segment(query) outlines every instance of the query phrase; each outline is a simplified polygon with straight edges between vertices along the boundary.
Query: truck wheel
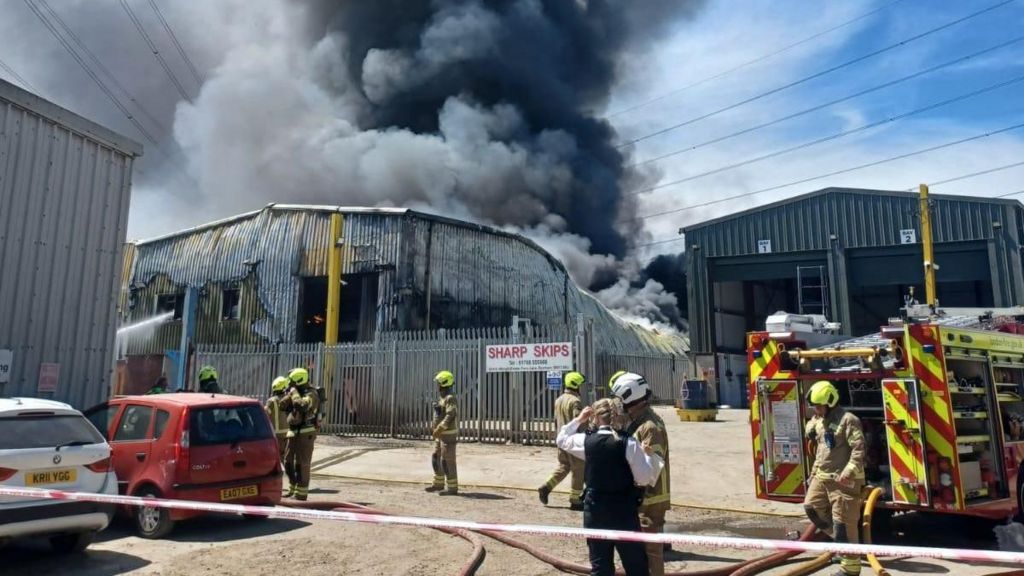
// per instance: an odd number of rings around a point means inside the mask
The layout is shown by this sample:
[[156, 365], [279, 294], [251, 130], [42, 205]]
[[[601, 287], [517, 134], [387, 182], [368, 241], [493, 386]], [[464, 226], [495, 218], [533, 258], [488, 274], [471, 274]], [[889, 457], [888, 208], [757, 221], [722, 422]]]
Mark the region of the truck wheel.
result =
[[81, 532], [79, 533], [63, 534], [50, 537], [50, 544], [54, 551], [59, 554], [71, 554], [84, 552], [93, 541], [96, 534], [95, 532]]
[[[134, 509], [134, 518], [137, 530], [140, 536], [147, 539], [160, 539], [170, 533], [175, 523], [170, 517], [170, 509], [140, 506]], [[153, 489], [149, 488], [140, 491], [135, 495], [144, 498], [159, 498], [159, 494]]]

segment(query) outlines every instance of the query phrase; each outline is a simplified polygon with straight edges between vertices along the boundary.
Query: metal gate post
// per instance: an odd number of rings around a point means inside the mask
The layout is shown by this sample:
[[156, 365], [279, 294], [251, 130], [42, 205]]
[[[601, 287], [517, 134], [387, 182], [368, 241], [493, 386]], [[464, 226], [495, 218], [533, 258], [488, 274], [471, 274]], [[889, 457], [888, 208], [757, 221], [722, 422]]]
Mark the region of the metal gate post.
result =
[[478, 442], [483, 443], [483, 424], [484, 420], [483, 405], [483, 385], [485, 376], [484, 363], [485, 365], [484, 352], [484, 345], [482, 339], [478, 339], [477, 346], [477, 432]]
[[391, 373], [390, 412], [390, 421], [389, 428], [391, 437], [395, 439], [395, 424], [397, 375], [397, 339], [393, 339], [391, 349]]

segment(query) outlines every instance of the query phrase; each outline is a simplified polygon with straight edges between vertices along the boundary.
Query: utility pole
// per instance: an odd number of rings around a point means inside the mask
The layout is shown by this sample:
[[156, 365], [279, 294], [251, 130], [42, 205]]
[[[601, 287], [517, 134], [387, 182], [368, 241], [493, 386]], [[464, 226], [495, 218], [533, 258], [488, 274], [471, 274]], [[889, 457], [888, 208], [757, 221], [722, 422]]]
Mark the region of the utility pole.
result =
[[920, 184], [920, 210], [921, 229], [924, 259], [926, 299], [926, 304], [934, 310], [937, 305], [936, 283], [935, 272], [939, 267], [934, 260], [929, 194], [928, 185]]

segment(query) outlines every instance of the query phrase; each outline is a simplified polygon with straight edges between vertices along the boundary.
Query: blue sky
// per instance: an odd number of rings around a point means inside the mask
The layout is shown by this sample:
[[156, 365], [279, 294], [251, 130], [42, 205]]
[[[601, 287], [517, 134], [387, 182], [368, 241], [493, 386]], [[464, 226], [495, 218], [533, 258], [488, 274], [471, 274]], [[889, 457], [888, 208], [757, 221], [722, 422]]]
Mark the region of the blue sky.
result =
[[[998, 0], [945, 1], [929, 0], [783, 0], [708, 0], [694, 18], [680, 23], [672, 36], [632, 59], [605, 112], [614, 112], [722, 72], [877, 9], [874, 14], [762, 62], [610, 119], [626, 141], [787, 84], [1002, 2]], [[1024, 81], [957, 103], [795, 152], [640, 195], [641, 214], [676, 209], [686, 210], [645, 221], [641, 241], [677, 238], [678, 227], [827, 186], [902, 189], [1024, 160], [1024, 129], [920, 156], [697, 209], [684, 209], [714, 197], [729, 197], [865, 163], [1024, 122]], [[634, 155], [641, 160], [691, 146], [887, 82], [1024, 35], [1024, 1], [1018, 0], [916, 41], [803, 84], [637, 144]], [[876, 121], [1024, 75], [1024, 40], [979, 58], [785, 122], [655, 163], [662, 172], [662, 183], [677, 180]], [[42, 95], [131, 135], [134, 130], [68, 57], [21, 0], [1, 0], [6, 18], [0, 19], [0, 57], [39, 89]], [[247, 53], [269, 41], [286, 45], [295, 27], [282, 0], [223, 0], [215, 3], [159, 2], [201, 70], [210, 71], [230, 52]], [[172, 125], [180, 99], [147, 53], [115, 0], [66, 0], [49, 3], [69, 21], [165, 125]], [[136, 184], [129, 234], [147, 236], [201, 221], [186, 193], [168, 196], [164, 190]], [[990, 196], [1024, 189], [1023, 166], [935, 187], [934, 192]], [[149, 177], [135, 180], [179, 183], [181, 175], [154, 163], [167, 162], [151, 149], [137, 167]], [[645, 247], [647, 255], [680, 250], [680, 242]], [[138, 10], [147, 29], [161, 30], [150, 10]], [[174, 49], [157, 33], [163, 53], [174, 59]], [[188, 89], [196, 90], [182, 70]]]
[[[633, 71], [608, 108], [614, 112], [716, 74], [879, 8], [877, 13], [769, 59], [636, 110], [611, 117], [625, 140], [704, 114], [841, 64], [999, 3], [994, 1], [934, 2], [921, 0], [820, 2], [804, 1], [770, 2], [736, 1], [711, 3], [695, 19], [681, 24], [675, 35]], [[642, 195], [642, 214], [684, 207], [715, 197], [726, 197], [866, 163], [1024, 122], [1024, 85], [1024, 80], [956, 103], [806, 149]], [[639, 161], [676, 150], [802, 110], [977, 52], [1024, 35], [1024, 4], [1012, 2], [931, 35], [824, 76], [634, 145]], [[672, 181], [904, 113], [1024, 75], [1024, 40], [983, 56], [759, 131], [657, 162], [664, 174], [662, 182]], [[831, 185], [898, 190], [1024, 160], [1024, 128], [928, 154], [720, 204], [649, 219], [646, 223], [654, 241], [673, 237], [681, 226]], [[933, 192], [990, 196], [1024, 189], [1024, 165], [979, 177], [934, 187]], [[649, 247], [650, 252], [674, 252], [680, 248], [676, 242]]]

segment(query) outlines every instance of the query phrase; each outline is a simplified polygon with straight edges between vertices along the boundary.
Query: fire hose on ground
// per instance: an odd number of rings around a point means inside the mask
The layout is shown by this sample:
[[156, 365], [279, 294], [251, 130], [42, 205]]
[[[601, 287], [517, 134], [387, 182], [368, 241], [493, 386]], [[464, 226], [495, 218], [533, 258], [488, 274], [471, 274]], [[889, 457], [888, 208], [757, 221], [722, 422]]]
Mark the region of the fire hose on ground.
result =
[[[473, 551], [469, 560], [465, 563], [460, 571], [458, 576], [474, 576], [483, 563], [486, 557], [486, 551], [482, 539], [472, 531], [461, 529], [454, 529], [439, 527], [434, 527], [435, 530], [448, 534], [458, 536], [473, 545]], [[369, 514], [380, 515], [391, 515], [386, 512], [350, 502], [333, 501], [291, 501], [281, 503], [281, 505], [294, 508], [318, 510], [358, 511]]]
[[[690, 546], [772, 551], [770, 556], [712, 570], [680, 573], [689, 576], [723, 574], [738, 576], [754, 574], [775, 567], [793, 557], [806, 552], [861, 556], [876, 554], [891, 557], [916, 557], [949, 560], [962, 562], [1024, 565], [1024, 553], [1008, 551], [865, 544], [809, 541], [819, 532], [809, 526], [799, 541], [775, 540], [681, 533], [655, 534], [603, 529], [527, 524], [510, 524], [389, 514], [364, 506], [342, 502], [309, 502], [280, 507], [106, 494], [102, 494], [0, 485], [0, 495], [66, 501], [93, 502], [106, 505], [188, 510], [196, 512], [260, 516], [308, 521], [325, 520], [435, 529], [462, 537], [475, 545], [471, 561], [463, 567], [462, 574], [475, 574], [481, 565], [486, 553], [481, 540], [471, 533], [523, 534], [635, 542], [650, 544], [679, 544]], [[806, 573], [809, 566], [800, 566], [790, 572]], [[571, 567], [578, 570], [588, 567], [576, 565]], [[825, 562], [823, 556], [814, 562]]]
[[[591, 568], [588, 564], [581, 564], [559, 558], [522, 541], [499, 532], [486, 530], [472, 531], [459, 529], [433, 528], [441, 532], [458, 536], [471, 543], [474, 548], [470, 559], [460, 571], [460, 576], [474, 576], [486, 557], [486, 550], [478, 534], [486, 536], [509, 546], [526, 552], [535, 558], [563, 572], [582, 575], [590, 574]], [[750, 576], [775, 567], [800, 554], [799, 552], [784, 551], [718, 568], [676, 572], [666, 572], [666, 576]], [[339, 501], [290, 501], [280, 503], [284, 506], [302, 509], [323, 510], [356, 511], [378, 515], [392, 515], [386, 512], [354, 503]], [[810, 525], [800, 536], [800, 541], [810, 541], [816, 536], [816, 529]], [[616, 576], [624, 576], [624, 571], [618, 570]]]

